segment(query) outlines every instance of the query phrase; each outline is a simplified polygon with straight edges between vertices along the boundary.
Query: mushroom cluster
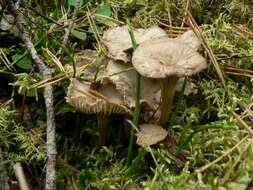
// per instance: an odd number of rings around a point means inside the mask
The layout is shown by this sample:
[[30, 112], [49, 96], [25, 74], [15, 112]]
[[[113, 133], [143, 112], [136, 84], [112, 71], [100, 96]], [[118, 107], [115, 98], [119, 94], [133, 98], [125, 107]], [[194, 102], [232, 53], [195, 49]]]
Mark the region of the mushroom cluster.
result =
[[[207, 64], [205, 60], [197, 51], [200, 47], [200, 43], [192, 31], [188, 31], [182, 35], [176, 38], [169, 38], [164, 30], [158, 27], [154, 27], [147, 29], [135, 29], [133, 32], [138, 46], [136, 50], [132, 51], [131, 39], [126, 26], [110, 28], [104, 34], [102, 38], [102, 42], [107, 48], [109, 52], [108, 58], [101, 58], [96, 52], [89, 50], [85, 50], [84, 56], [88, 52], [90, 55], [77, 61], [77, 68], [84, 68], [83, 75], [94, 79], [89, 82], [78, 81], [77, 79], [72, 79], [68, 91], [66, 101], [84, 113], [94, 113], [98, 115], [98, 121], [105, 123], [107, 117], [112, 113], [131, 115], [133, 109], [135, 105], [135, 82], [134, 78], [135, 70], [142, 76], [141, 81], [141, 108], [143, 115], [153, 115], [152, 119], [148, 119], [149, 123], [157, 124], [164, 127], [167, 123], [172, 109], [173, 98], [179, 78], [195, 74], [206, 68]], [[154, 127], [155, 125], [140, 127], [140, 131], [144, 130], [145, 136], [148, 137], [148, 133], [152, 135], [159, 134], [155, 142], [163, 140], [166, 136], [159, 127]], [[105, 130], [106, 126], [102, 124], [99, 131], [99, 143], [104, 144], [106, 140]], [[138, 143], [146, 141], [139, 138]], [[156, 134], [155, 130], [160, 130]], [[145, 118], [141, 120], [145, 122]], [[99, 118], [103, 118], [103, 121]]]

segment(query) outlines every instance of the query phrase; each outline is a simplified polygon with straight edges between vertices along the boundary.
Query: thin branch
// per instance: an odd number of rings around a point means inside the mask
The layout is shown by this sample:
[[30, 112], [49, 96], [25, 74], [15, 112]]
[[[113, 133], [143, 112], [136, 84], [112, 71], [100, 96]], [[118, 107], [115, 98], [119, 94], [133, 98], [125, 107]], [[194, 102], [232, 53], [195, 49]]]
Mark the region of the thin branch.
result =
[[20, 163], [16, 163], [14, 167], [16, 177], [17, 177], [19, 184], [20, 189], [23, 190], [30, 190], [30, 189], [27, 182], [25, 175], [23, 171], [23, 169]]
[[[56, 160], [57, 152], [56, 148], [55, 131], [54, 109], [53, 102], [53, 89], [51, 85], [47, 85], [44, 89], [44, 96], [46, 108], [47, 120], [47, 165], [46, 180], [46, 184], [45, 189], [48, 190], [55, 190], [56, 188]], [[20, 33], [20, 37], [23, 41], [33, 61], [39, 69], [40, 73], [43, 75], [43, 79], [50, 79], [52, 76], [51, 70], [45, 65], [43, 61], [39, 56], [32, 42], [28, 31], [26, 27], [24, 19], [22, 16], [15, 7], [15, 6], [12, 0], [6, 0], [9, 10], [13, 15], [15, 18], [15, 24]]]
[[9, 190], [8, 179], [7, 171], [6, 171], [4, 158], [3, 157], [1, 147], [0, 148], [0, 189], [7, 190]]
[[62, 55], [64, 47], [65, 48], [66, 48], [70, 34], [72, 30], [74, 25], [74, 21], [77, 16], [78, 12], [79, 14], [80, 6], [80, 0], [76, 0], [75, 8], [73, 13], [72, 20], [73, 20], [66, 31], [64, 35], [62, 43], [62, 48], [61, 46], [57, 53], [57, 55], [59, 58], [60, 59]]
[[221, 69], [219, 64], [212, 50], [209, 46], [205, 39], [196, 22], [194, 18], [190, 12], [188, 11], [186, 11], [187, 17], [186, 16], [188, 23], [193, 31], [201, 42], [201, 43], [206, 51], [211, 60], [214, 67], [218, 76], [220, 79], [223, 86], [226, 91], [227, 89], [226, 83], [225, 81], [224, 74]]

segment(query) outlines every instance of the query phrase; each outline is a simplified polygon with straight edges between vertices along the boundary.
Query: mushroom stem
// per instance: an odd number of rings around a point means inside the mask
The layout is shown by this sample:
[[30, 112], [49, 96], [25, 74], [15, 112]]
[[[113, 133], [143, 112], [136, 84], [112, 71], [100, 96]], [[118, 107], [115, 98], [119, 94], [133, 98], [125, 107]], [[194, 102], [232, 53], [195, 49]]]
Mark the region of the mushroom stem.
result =
[[173, 101], [174, 93], [175, 95], [176, 85], [179, 78], [175, 76], [172, 76], [162, 80], [162, 84], [161, 101], [161, 115], [159, 119], [158, 124], [161, 126], [165, 126], [167, 123], [169, 119], [171, 113]]
[[98, 129], [99, 135], [98, 140], [98, 144], [102, 146], [106, 144], [107, 137], [108, 125], [109, 120], [109, 116], [107, 115], [98, 114], [97, 117]]

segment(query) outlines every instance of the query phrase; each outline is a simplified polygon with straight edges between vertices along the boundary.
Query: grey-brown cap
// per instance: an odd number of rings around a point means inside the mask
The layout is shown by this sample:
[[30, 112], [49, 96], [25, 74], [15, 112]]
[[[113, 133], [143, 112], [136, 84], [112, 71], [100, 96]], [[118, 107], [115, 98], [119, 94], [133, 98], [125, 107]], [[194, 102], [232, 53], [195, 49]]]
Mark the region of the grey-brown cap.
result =
[[201, 45], [201, 41], [197, 38], [196, 34], [191, 30], [189, 30], [187, 31], [178, 37], [174, 39], [177, 40], [179, 42], [185, 43], [185, 44], [189, 46], [195, 50], [196, 50], [200, 49]]
[[178, 76], [176, 77], [190, 76], [199, 72], [208, 67], [205, 59], [194, 49], [184, 43], [179, 42], [176, 40], [165, 38], [158, 39], [147, 41], [139, 45], [133, 54], [132, 61], [133, 65], [138, 72], [143, 76], [151, 78], [166, 78], [170, 76]]
[[142, 145], [152, 145], [156, 144], [161, 141], [165, 139], [168, 133], [167, 132], [165, 129], [158, 125], [152, 124], [143, 124], [139, 126], [139, 130], [136, 135], [137, 137], [137, 144]]
[[[109, 94], [111, 95], [111, 97], [107, 97], [97, 91], [91, 89], [90, 87], [90, 83], [85, 82], [81, 82], [75, 79], [72, 79], [70, 84], [68, 88], [68, 91], [66, 99], [67, 102], [82, 112], [87, 113], [94, 113], [98, 114], [107, 115], [114, 113], [125, 114], [130, 114], [130, 111], [124, 106], [119, 103], [119, 101], [118, 97], [115, 98], [113, 94]], [[110, 91], [105, 91], [108, 92]]]
[[[133, 67], [126, 65], [120, 64], [114, 60], [110, 60], [106, 68], [107, 76], [107, 77], [115, 86], [119, 93], [123, 98], [124, 103], [127, 107], [132, 108], [135, 106], [135, 71]], [[140, 93], [141, 98], [140, 102], [141, 104], [141, 108], [146, 111], [148, 110], [151, 111], [157, 110], [158, 105], [159, 107], [160, 97], [160, 85], [158, 81], [153, 79], [143, 77], [141, 81], [141, 95]]]
[[[131, 60], [130, 55], [127, 54], [126, 51], [132, 48], [132, 44], [130, 36], [128, 30], [128, 28], [125, 24], [125, 26], [111, 28], [104, 32], [102, 39], [102, 41], [108, 49], [109, 51], [110, 57], [114, 59], [114, 60], [118, 60], [122, 61], [126, 63], [130, 61]], [[167, 37], [167, 33], [159, 27], [155, 26], [147, 29], [134, 29], [134, 31], [133, 31], [137, 44], [139, 44], [144, 42], [148, 40], [154, 39], [162, 37]]]

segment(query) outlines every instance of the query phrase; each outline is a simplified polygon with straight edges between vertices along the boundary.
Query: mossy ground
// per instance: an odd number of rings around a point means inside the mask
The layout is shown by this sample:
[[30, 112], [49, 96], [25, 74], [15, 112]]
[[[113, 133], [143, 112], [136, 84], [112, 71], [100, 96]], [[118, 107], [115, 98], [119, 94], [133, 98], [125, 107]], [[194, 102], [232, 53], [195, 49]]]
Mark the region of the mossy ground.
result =
[[[184, 147], [190, 151], [189, 157], [184, 165], [180, 165], [170, 157], [164, 147], [160, 145], [152, 150], [156, 163], [148, 150], [140, 149], [140, 153], [129, 169], [125, 165], [128, 141], [123, 136], [123, 119], [113, 115], [110, 123], [110, 141], [106, 147], [100, 147], [96, 145], [97, 133], [96, 117], [80, 113], [66, 103], [64, 99], [69, 80], [64, 79], [54, 84], [55, 106], [57, 131], [58, 165], [58, 189], [145, 189], [156, 190], [169, 188], [177, 190], [190, 189], [207, 190], [211, 189], [228, 190], [249, 190], [253, 188], [253, 158], [252, 136], [232, 114], [236, 113], [252, 128], [253, 76], [253, 6], [252, 1], [228, 0], [217, 1], [209, 0], [191, 0], [188, 9], [192, 14], [202, 31], [204, 36], [215, 55], [225, 76], [227, 92], [223, 87], [210, 60], [205, 51], [202, 52], [208, 59], [209, 67], [207, 71], [190, 79], [197, 85], [198, 93], [182, 99], [172, 127], [179, 145], [186, 143]], [[29, 65], [30, 58], [22, 44], [13, 32], [1, 32], [0, 39], [4, 38], [9, 43], [1, 44], [1, 49], [13, 64], [16, 59], [15, 69], [10, 71], [1, 60], [0, 71], [1, 101], [6, 103], [0, 105], [0, 145], [2, 149], [3, 156], [7, 162], [10, 179], [15, 179], [12, 167], [15, 162], [20, 161], [23, 165], [35, 189], [42, 189], [45, 175], [45, 114], [41, 89], [31, 89], [32, 85], [40, 81], [41, 77], [36, 70]], [[187, 1], [171, 0], [126, 0], [122, 1], [110, 0], [90, 1], [84, 0], [78, 18], [84, 17], [74, 25], [86, 32], [72, 34], [62, 62], [66, 65], [72, 62], [78, 52], [83, 49], [95, 49], [102, 54], [104, 53], [96, 39], [105, 29], [124, 23], [129, 19], [135, 27], [142, 27], [146, 28], [160, 22], [180, 27], [182, 22]], [[48, 48], [54, 55], [60, 47], [64, 29], [37, 15], [31, 11], [27, 20], [32, 39], [38, 51], [47, 64], [54, 68], [54, 76], [62, 74], [44, 49]], [[32, 1], [32, 6], [45, 15], [52, 17], [56, 20], [70, 18], [73, 12], [72, 2], [73, 1]], [[222, 156], [224, 157], [206, 169], [202, 170], [205, 165]], [[184, 140], [201, 127], [203, 128], [187, 142]], [[243, 140], [234, 150], [228, 153], [227, 151]], [[111, 17], [111, 19], [94, 15], [95, 13]], [[23, 55], [22, 62], [16, 58]], [[178, 93], [174, 103], [180, 98]]]

